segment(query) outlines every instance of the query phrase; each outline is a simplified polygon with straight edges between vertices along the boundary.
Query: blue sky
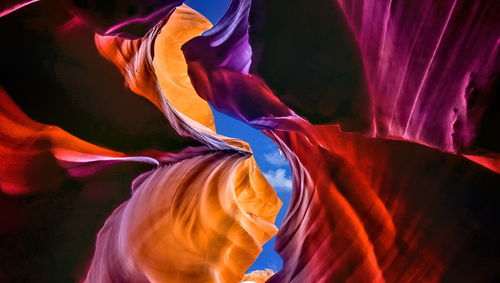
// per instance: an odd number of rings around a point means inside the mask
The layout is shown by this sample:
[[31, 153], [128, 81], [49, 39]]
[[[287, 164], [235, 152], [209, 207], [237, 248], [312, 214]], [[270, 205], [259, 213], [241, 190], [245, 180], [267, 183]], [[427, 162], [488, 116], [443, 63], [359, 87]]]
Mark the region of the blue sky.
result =
[[[268, 180], [275, 189], [279, 197], [284, 202], [276, 221], [276, 225], [280, 227], [289, 204], [291, 192], [290, 168], [287, 161], [282, 157], [277, 146], [266, 136], [259, 131], [240, 121], [212, 109], [213, 110], [217, 132], [226, 136], [238, 138], [247, 141], [251, 147], [258, 165]], [[231, 0], [187, 0], [185, 3], [205, 16], [214, 24], [222, 17]], [[263, 246], [264, 250], [254, 264], [250, 267], [248, 271], [267, 269], [271, 269], [276, 272], [280, 270], [282, 265], [282, 261], [279, 255], [273, 250], [275, 237]]]

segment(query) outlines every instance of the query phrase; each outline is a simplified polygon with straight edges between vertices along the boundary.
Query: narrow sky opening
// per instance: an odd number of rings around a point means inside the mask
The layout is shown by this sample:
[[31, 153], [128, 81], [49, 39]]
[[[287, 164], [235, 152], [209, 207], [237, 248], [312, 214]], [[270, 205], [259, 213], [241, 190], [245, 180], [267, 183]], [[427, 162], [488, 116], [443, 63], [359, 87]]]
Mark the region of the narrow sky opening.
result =
[[[255, 160], [267, 179], [276, 191], [283, 204], [276, 220], [276, 226], [280, 227], [283, 221], [286, 211], [289, 206], [291, 191], [291, 175], [290, 168], [288, 163], [281, 154], [277, 146], [269, 138], [259, 131], [244, 123], [227, 115], [221, 113], [212, 108], [214, 116], [217, 132], [225, 136], [237, 138], [244, 140], [249, 143], [253, 151]], [[231, 0], [215, 0], [211, 1], [203, 0], [188, 0], [184, 3], [199, 12], [209, 19], [214, 25], [220, 20], [229, 6]], [[274, 236], [270, 241], [265, 244], [261, 254], [248, 271], [271, 269], [275, 272], [279, 271], [282, 266], [282, 259], [274, 250], [275, 240]]]

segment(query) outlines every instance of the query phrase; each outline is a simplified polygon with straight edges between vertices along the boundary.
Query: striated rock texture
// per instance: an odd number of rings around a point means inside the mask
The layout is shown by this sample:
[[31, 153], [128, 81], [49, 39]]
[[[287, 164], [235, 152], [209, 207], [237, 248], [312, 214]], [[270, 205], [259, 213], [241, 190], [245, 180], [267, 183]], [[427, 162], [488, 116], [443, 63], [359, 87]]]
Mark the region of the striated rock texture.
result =
[[[443, 30], [442, 16], [457, 13], [452, 6], [429, 2], [416, 10], [407, 2], [387, 3], [388, 13], [378, 13], [375, 8], [385, 2], [354, 2], [347, 4], [323, 1], [312, 6], [301, 1], [282, 2], [278, 1], [243, 1], [233, 1], [227, 15], [210, 31], [183, 46], [193, 84], [198, 93], [216, 108], [262, 130], [279, 145], [291, 164], [294, 184], [291, 206], [278, 235], [276, 249], [284, 259], [284, 267], [268, 282], [490, 282], [499, 279], [498, 237], [500, 230], [494, 221], [499, 214], [498, 208], [500, 179], [494, 166], [497, 151], [493, 151], [492, 163], [479, 165], [455, 153], [472, 146], [473, 137], [485, 122], [480, 116], [496, 106], [490, 104], [496, 67], [495, 54], [497, 32], [491, 27], [499, 24], [491, 16], [499, 10], [495, 3], [479, 1], [473, 13], [459, 12], [461, 19], [443, 28], [448, 31], [452, 28], [467, 33], [449, 32], [447, 50], [453, 54], [466, 44], [480, 44], [468, 36], [480, 37], [481, 48], [467, 50], [464, 69], [455, 70], [447, 64], [461, 64], [444, 54], [432, 56], [432, 50], [441, 48], [433, 34]], [[481, 65], [481, 92], [473, 91], [475, 104], [460, 120], [448, 112], [464, 97], [459, 88], [462, 72], [473, 71]], [[337, 28], [331, 42], [346, 40], [349, 46], [353, 41], [332, 15], [345, 15], [359, 49], [353, 48], [342, 60], [351, 60], [354, 65], [342, 63], [334, 68], [320, 66], [335, 63], [337, 49], [322, 49], [324, 37]], [[351, 76], [353, 84], [326, 88], [329, 71], [335, 76]], [[431, 50], [430, 54], [413, 53], [397, 42], [407, 39], [415, 49]], [[379, 35], [386, 40], [382, 58], [369, 56], [368, 52], [378, 52]], [[393, 92], [397, 76], [404, 76], [400, 82], [405, 88], [416, 85], [417, 89]], [[406, 26], [429, 24], [423, 33], [408, 32]], [[380, 30], [377, 22], [378, 16], [390, 22], [391, 30]], [[420, 68], [416, 63], [405, 66], [403, 53], [424, 65]], [[356, 58], [361, 58], [366, 73], [355, 72]], [[362, 91], [357, 81], [365, 75], [369, 91]], [[479, 32], [469, 34], [461, 25], [468, 22]], [[329, 121], [339, 124], [312, 125], [298, 113], [318, 123]], [[363, 121], [372, 122], [371, 134], [363, 131]], [[384, 111], [395, 117], [392, 124], [383, 116]], [[456, 127], [462, 122], [471, 124], [459, 132]], [[426, 21], [413, 20], [421, 15], [428, 16]], [[382, 105], [390, 102], [397, 104], [391, 108]], [[371, 111], [361, 111], [364, 102]], [[340, 54], [347, 52], [348, 48], [340, 47]], [[314, 88], [321, 93], [306, 94]], [[432, 66], [432, 75], [426, 71], [428, 65]], [[302, 35], [310, 45], [300, 42]], [[426, 84], [425, 89], [418, 90], [421, 83]], [[387, 68], [386, 73], [374, 68]], [[244, 56], [234, 56], [243, 51]]]
[[[492, 147], [475, 139], [477, 135], [491, 135], [490, 131], [496, 131], [484, 113], [495, 99], [493, 85], [498, 80], [499, 22], [496, 16], [500, 10], [500, 4], [490, 1], [428, 1], [421, 3], [401, 1], [375, 1], [358, 6], [359, 1], [339, 1], [339, 5], [342, 9], [360, 47], [371, 92], [373, 113], [373, 131], [375, 136], [394, 137], [429, 145], [450, 152], [461, 152], [469, 150], [473, 146], [479, 146], [489, 150], [498, 152], [498, 146]], [[490, 145], [498, 142], [498, 137], [490, 141]]]
[[402, 139], [424, 144], [449, 152], [467, 152], [476, 147], [498, 153], [500, 143], [491, 119], [497, 116], [485, 106], [497, 103], [494, 94], [498, 87], [498, 56], [500, 23], [497, 18], [500, 5], [494, 1], [458, 1], [454, 0], [414, 2], [406, 1], [340, 1], [320, 0], [312, 5], [306, 1], [265, 1], [251, 1], [249, 42], [253, 50], [252, 65], [256, 73], [263, 77], [279, 98], [297, 112], [313, 123], [338, 122], [347, 131], [360, 131], [374, 137]]
[[127, 85], [137, 93], [146, 97], [162, 109], [166, 117], [179, 134], [193, 137], [204, 143], [216, 153], [207, 151], [201, 155], [178, 161], [141, 176], [134, 182], [132, 198], [113, 213], [99, 234], [95, 253], [86, 282], [106, 282], [116, 280], [136, 282], [185, 282], [191, 280], [197, 282], [237, 282], [261, 251], [261, 246], [278, 231], [273, 224], [281, 203], [259, 170], [245, 142], [216, 135], [213, 131], [213, 119], [207, 103], [196, 96], [187, 76], [187, 64], [178, 57], [183, 57], [180, 47], [186, 41], [211, 26], [209, 22], [196, 12], [186, 6], [178, 7], [165, 25], [160, 25], [142, 39], [133, 41], [109, 37], [96, 37], [96, 43], [101, 53], [116, 64], [125, 76]]
[[[498, 223], [500, 196], [498, 114], [498, 38], [500, 5], [493, 1], [329, 1], [233, 0], [223, 19], [213, 27], [202, 15], [177, 1], [11, 1], [1, 5], [0, 29], [5, 39], [1, 46], [0, 80], [0, 281], [40, 282], [238, 282], [242, 280], [276, 282], [488, 282], [500, 281], [500, 229]], [[246, 142], [216, 134], [211, 106], [260, 130], [276, 142], [291, 164], [294, 195], [280, 231], [272, 224], [282, 204], [258, 168]], [[276, 249], [284, 259], [283, 269], [274, 274], [245, 273], [267, 241], [277, 232]]]
[[262, 245], [275, 234], [277, 229], [273, 224], [279, 201], [270, 202], [273, 198], [273, 192], [260, 172], [254, 170], [255, 163], [246, 156], [236, 152], [232, 153], [219, 152], [190, 158], [145, 174], [134, 182], [132, 198], [118, 208], [107, 220], [97, 239], [96, 251], [85, 282], [185, 282], [189, 280], [196, 282], [237, 282], [260, 252]]
[[[141, 39], [133, 40], [119, 37], [94, 35], [84, 17], [75, 19], [49, 2], [40, 2], [23, 8], [24, 18], [14, 13], [6, 16], [4, 29], [15, 23], [20, 23], [22, 28], [3, 49], [19, 57], [6, 60], [6, 68], [2, 68], [2, 83], [15, 102], [2, 90], [0, 138], [1, 157], [0, 178], [2, 213], [0, 281], [59, 282], [83, 281], [90, 282], [238, 282], [261, 251], [261, 246], [278, 231], [273, 222], [282, 204], [258, 168], [246, 142], [218, 135], [214, 131], [213, 118], [208, 104], [197, 96], [189, 81], [186, 64], [180, 47], [184, 42], [210, 28], [211, 24], [199, 14], [186, 6], [178, 7], [174, 13], [164, 13], [161, 21]], [[31, 116], [47, 122], [56, 121], [61, 113], [53, 111], [67, 101], [71, 102], [60, 109], [68, 117], [64, 121], [70, 129], [105, 147], [100, 147], [76, 138], [60, 128], [32, 121], [15, 103], [25, 106]], [[110, 111], [119, 117], [101, 116], [92, 130], [92, 120], [85, 122], [79, 114], [90, 116], [99, 113], [101, 106], [95, 105], [101, 98], [110, 102]], [[17, 50], [20, 39], [28, 35], [42, 52], [37, 52], [33, 46], [26, 46], [26, 54]], [[36, 81], [34, 74], [39, 74], [40, 86], [30, 85], [14, 78], [25, 70], [25, 76]], [[126, 86], [140, 97], [123, 88], [123, 80], [96, 51], [115, 64], [125, 77]], [[53, 20], [41, 21], [40, 16], [51, 10], [55, 10]], [[33, 96], [35, 88], [47, 87], [40, 97]], [[125, 153], [109, 150], [117, 144]], [[35, 62], [31, 69], [23, 69], [29, 61]], [[48, 51], [57, 55], [53, 58], [46, 58]], [[156, 76], [155, 68], [165, 69]]]

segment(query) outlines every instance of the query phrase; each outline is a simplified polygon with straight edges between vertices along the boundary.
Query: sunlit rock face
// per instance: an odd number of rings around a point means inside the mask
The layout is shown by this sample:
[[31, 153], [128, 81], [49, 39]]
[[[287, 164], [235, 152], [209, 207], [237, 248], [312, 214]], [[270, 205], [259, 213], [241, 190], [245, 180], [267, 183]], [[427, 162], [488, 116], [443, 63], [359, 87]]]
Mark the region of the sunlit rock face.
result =
[[[412, 5], [403, 2], [387, 3], [387, 13], [378, 13], [376, 8], [384, 3], [323, 3], [327, 11], [304, 10], [312, 17], [330, 15], [340, 8], [351, 28], [359, 48], [369, 89], [368, 93], [358, 92], [351, 86], [350, 91], [367, 97], [372, 111], [356, 112], [354, 108], [345, 108], [350, 114], [347, 120], [340, 119], [335, 107], [321, 116], [312, 116], [311, 120], [326, 119], [339, 124], [311, 125], [304, 107], [313, 113], [317, 101], [291, 109], [300, 98], [301, 89], [285, 85], [289, 75], [268, 70], [296, 71], [312, 83], [315, 71], [300, 73], [301, 69], [286, 68], [278, 64], [292, 64], [266, 53], [272, 42], [293, 47], [285, 52], [303, 52], [286, 34], [290, 26], [279, 24], [294, 21], [285, 17], [286, 11], [296, 9], [300, 2], [277, 5], [276, 1], [257, 4], [249, 1], [233, 1], [228, 14], [210, 31], [183, 46], [193, 84], [198, 93], [218, 109], [261, 129], [278, 144], [290, 162], [293, 173], [293, 198], [286, 219], [279, 231], [276, 248], [284, 260], [284, 267], [268, 282], [448, 282], [463, 281], [490, 282], [500, 276], [497, 256], [499, 229], [494, 223], [499, 212], [495, 205], [500, 196], [497, 189], [500, 183], [493, 152], [489, 164], [476, 159], [475, 163], [455, 153], [472, 147], [472, 138], [484, 122], [481, 118], [490, 105], [494, 71], [498, 66], [494, 60], [496, 44], [493, 39], [493, 6], [477, 4], [475, 12], [467, 13], [464, 7], [432, 4], [420, 6], [413, 15]], [[458, 52], [466, 44], [477, 44], [468, 36], [479, 36], [484, 44], [476, 50], [467, 50], [466, 64], [471, 72], [484, 61], [481, 92], [471, 91], [475, 96], [467, 97], [476, 103], [459, 121], [460, 109], [468, 108], [467, 102], [450, 116], [454, 102], [463, 101], [460, 89], [463, 68], [455, 72], [450, 66], [459, 62], [450, 60], [442, 51]], [[372, 132], [351, 127], [364, 118], [372, 121]], [[430, 25], [420, 33], [404, 31], [405, 25]], [[434, 34], [443, 32], [448, 32], [446, 45], [436, 45]], [[478, 30], [479, 34], [460, 34], [465, 21]], [[295, 57], [300, 61], [319, 57], [312, 41], [309, 56]], [[370, 57], [373, 52], [378, 56], [379, 36], [386, 37], [381, 57]], [[257, 50], [254, 56], [236, 57], [234, 53], [241, 50]], [[461, 17], [445, 27], [441, 21], [451, 14]], [[389, 131], [390, 120], [385, 120], [383, 112], [394, 114], [393, 125], [400, 124]], [[378, 17], [393, 26], [386, 31], [378, 28]], [[398, 94], [394, 78], [406, 88], [414, 87]], [[406, 54], [417, 62], [405, 66], [402, 54]], [[410, 40], [413, 47], [406, 51], [400, 41]], [[458, 131], [456, 127], [466, 120], [471, 126]], [[343, 99], [341, 95], [328, 97], [334, 104]], [[415, 15], [427, 16], [427, 21], [411, 20]], [[432, 50], [430, 54], [412, 53], [420, 49]], [[322, 28], [315, 17], [311, 24], [316, 28]], [[383, 105], [390, 102], [397, 104], [392, 108]], [[441, 55], [431, 56], [436, 47]], [[272, 35], [268, 34], [269, 27], [276, 29]], [[425, 89], [417, 90], [420, 83], [425, 84]], [[331, 24], [331, 19], [325, 17], [321, 20]], [[318, 67], [319, 74], [329, 71]], [[315, 32], [303, 27], [302, 32]], [[324, 60], [334, 60], [327, 54]], [[386, 68], [385, 74], [377, 68]], [[298, 21], [308, 25], [308, 20]]]
[[[85, 17], [73, 17], [50, 2], [29, 5], [19, 10], [28, 14], [24, 19], [16, 13], [7, 14], [2, 29], [13, 35], [12, 42], [3, 46], [3, 50], [14, 55], [2, 69], [2, 91], [0, 148], [2, 163], [0, 170], [2, 214], [0, 277], [1, 281], [26, 280], [32, 282], [66, 282], [83, 280], [87, 282], [238, 282], [260, 252], [262, 245], [278, 231], [273, 222], [282, 204], [258, 168], [246, 142], [216, 134], [210, 107], [196, 93], [190, 83], [181, 47], [184, 42], [210, 28], [211, 23], [186, 5], [169, 12], [143, 38], [135, 40], [94, 34]], [[71, 130], [107, 146], [126, 149], [122, 152], [94, 145], [79, 139], [58, 127], [36, 122], [27, 116], [56, 124], [60, 114], [53, 110], [70, 100], [69, 109], [60, 108], [69, 117], [65, 122]], [[77, 116], [81, 113], [91, 116], [99, 112], [97, 103], [103, 94], [112, 104], [104, 105], [119, 117], [102, 119], [97, 135], [85, 127], [93, 124]], [[44, 50], [57, 55], [49, 60], [38, 62], [46, 55], [31, 46], [17, 51], [19, 40], [27, 35]], [[14, 79], [31, 59], [35, 64], [24, 76], [41, 83], [36, 87]], [[47, 89], [49, 97], [34, 98], [43, 103], [33, 106], [34, 87]], [[42, 21], [40, 11], [55, 12], [52, 20]], [[20, 36], [7, 29], [14, 23], [20, 23]], [[114, 63], [119, 69], [109, 69], [109, 65], [101, 56]], [[122, 120], [131, 120], [132, 130], [121, 127], [128, 124]], [[86, 104], [82, 112], [70, 111]], [[27, 115], [16, 104], [28, 108]], [[160, 119], [165, 126], [155, 127]], [[162, 134], [142, 137], [152, 132]], [[45, 248], [29, 250], [28, 246]]]
[[[273, 224], [281, 203], [259, 170], [245, 142], [216, 135], [210, 109], [207, 103], [196, 94], [187, 75], [187, 67], [180, 49], [183, 43], [211, 27], [210, 23], [195, 11], [184, 5], [175, 10], [166, 23], [161, 23], [144, 38], [132, 41], [109, 37], [96, 36], [96, 43], [101, 54], [117, 65], [125, 77], [127, 85], [135, 92], [147, 98], [160, 108], [179, 134], [192, 137], [207, 145], [206, 151], [199, 155], [164, 166], [141, 176], [134, 183], [132, 198], [113, 213], [99, 234], [93, 260], [85, 282], [105, 282], [117, 280], [136, 282], [237, 282], [261, 251], [261, 246], [278, 231]], [[210, 149], [225, 150], [213, 153]]]
[[237, 282], [260, 252], [262, 246], [277, 230], [272, 223], [276, 214], [278, 201], [260, 172], [252, 170], [256, 174], [249, 174], [249, 169], [254, 169], [256, 163], [248, 157], [237, 152], [220, 152], [186, 159], [145, 174], [135, 181], [133, 197], [117, 209], [108, 220], [99, 234], [92, 264], [86, 278], [86, 282], [104, 282], [117, 281], [140, 282], [185, 282], [191, 280], [198, 282]]
[[263, 283], [267, 281], [274, 273], [272, 270], [268, 269], [264, 270], [256, 270], [249, 273], [245, 275], [241, 281], [241, 283]]
[[180, 137], [170, 124], [166, 122], [163, 114], [155, 105], [124, 87], [123, 78], [113, 65], [102, 58], [95, 46], [95, 32], [83, 21], [74, 23], [72, 15], [62, 9], [59, 1], [38, 1], [1, 18], [0, 29], [4, 37], [9, 39], [2, 42], [0, 49], [3, 56], [0, 71], [0, 84], [22, 110], [32, 119], [40, 123], [57, 126], [85, 141], [126, 153], [136, 153], [154, 149], [164, 151], [178, 151], [186, 147], [199, 144], [191, 139]]
[[[265, 1], [233, 0], [223, 19], [215, 25], [179, 1], [31, 1], [9, 1], [1, 6], [0, 28], [6, 40], [0, 46], [3, 56], [0, 80], [0, 281], [7, 282], [216, 282], [492, 282], [500, 278], [499, 176], [497, 96], [498, 54], [499, 6], [491, 1], [460, 2], [456, 1], [322, 1], [312, 4], [305, 1]], [[281, 149], [292, 168], [293, 196], [285, 221], [278, 231], [273, 224], [281, 203], [258, 168], [246, 142], [216, 134], [210, 105], [266, 133]], [[277, 232], [276, 249], [284, 260], [282, 271], [244, 273], [261, 252], [261, 246]]]

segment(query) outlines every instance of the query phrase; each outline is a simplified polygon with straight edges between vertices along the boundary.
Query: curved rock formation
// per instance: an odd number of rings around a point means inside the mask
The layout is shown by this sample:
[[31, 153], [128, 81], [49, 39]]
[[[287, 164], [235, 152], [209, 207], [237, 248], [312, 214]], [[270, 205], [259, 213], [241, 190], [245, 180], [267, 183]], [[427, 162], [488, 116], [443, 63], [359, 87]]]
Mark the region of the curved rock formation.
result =
[[[197, 142], [177, 153], [169, 153], [141, 147], [138, 154], [116, 152], [84, 142], [59, 129], [34, 122], [30, 119], [2, 91], [2, 134], [1, 145], [7, 147], [1, 158], [8, 161], [2, 168], [0, 179], [3, 194], [30, 194], [43, 201], [37, 203], [43, 213], [34, 216], [34, 206], [21, 204], [26, 200], [0, 196], [6, 211], [22, 212], [21, 216], [3, 223], [2, 251], [9, 243], [21, 248], [28, 244], [41, 245], [48, 237], [47, 250], [4, 252], [5, 258], [1, 261], [2, 279], [9, 281], [18, 278], [46, 281], [73, 281], [83, 273], [88, 282], [102, 282], [117, 281], [134, 282], [239, 281], [260, 252], [261, 246], [277, 232], [273, 222], [282, 204], [258, 168], [246, 142], [217, 135], [214, 131], [213, 118], [208, 104], [197, 96], [190, 83], [180, 46], [212, 25], [198, 13], [183, 5], [152, 29], [144, 38], [134, 40], [108, 36], [94, 36], [100, 53], [119, 67], [130, 90], [148, 99], [158, 108], [176, 133]], [[106, 214], [128, 196], [131, 180], [141, 171], [150, 170], [133, 179], [131, 198], [119, 206], [108, 219], [99, 233], [93, 258], [87, 273], [84, 260], [89, 257], [88, 246], [93, 240], [74, 236], [73, 227], [88, 229], [91, 235], [103, 220], [101, 213]], [[113, 185], [110, 199], [99, 212], [98, 219], [86, 220], [95, 202], [105, 198], [102, 191], [104, 184]], [[54, 36], [64, 39], [74, 33], [82, 35], [88, 28], [78, 25], [54, 29]], [[23, 275], [24, 264], [13, 267], [8, 261], [22, 255], [39, 268]], [[92, 55], [72, 51], [70, 44], [68, 54], [75, 59], [76, 65], [92, 66]], [[149, 168], [129, 165], [133, 170], [115, 173], [126, 160], [149, 164]], [[3, 78], [11, 91], [21, 90], [15, 97], [24, 104], [21, 85]], [[67, 260], [59, 273], [43, 264], [47, 262]], [[59, 252], [73, 242], [79, 253]], [[52, 113], [34, 110], [35, 114], [48, 120], [52, 119]], [[47, 208], [49, 199], [60, 200], [53, 209]], [[30, 226], [36, 221], [35, 227], [48, 232], [36, 233]], [[64, 197], [57, 198], [52, 194], [40, 194], [48, 190]], [[58, 215], [62, 209], [70, 211], [69, 215]], [[51, 258], [46, 254], [52, 251], [60, 251]], [[72, 202], [78, 204], [73, 208], [67, 208]], [[108, 141], [109, 133], [105, 133], [103, 140]], [[9, 16], [9, 21], [17, 21], [16, 17]], [[80, 62], [82, 55], [90, 60]], [[105, 177], [112, 179], [105, 184]], [[117, 105], [124, 105], [122, 100]]]
[[279, 202], [261, 173], [255, 170], [255, 162], [248, 157], [237, 152], [219, 152], [189, 158], [147, 173], [136, 180], [133, 188], [134, 192], [131, 199], [119, 207], [109, 218], [99, 234], [92, 264], [86, 278], [86, 282], [108, 282], [112, 281], [133, 282], [185, 282], [189, 280], [196, 282], [237, 282], [261, 251], [261, 246], [278, 231], [272, 223], [279, 209]]
[[[344, 124], [336, 125], [312, 125], [289, 109], [277, 97], [297, 94], [297, 88], [285, 93], [275, 92], [265, 83], [289, 74], [271, 72], [263, 79], [241, 67], [246, 65], [233, 55], [236, 50], [252, 50], [250, 43], [258, 42], [241, 35], [255, 24], [257, 29], [261, 28], [258, 21], [252, 22], [251, 13], [262, 13], [269, 24], [289, 30], [289, 25], [279, 25], [277, 10], [265, 10], [251, 1], [234, 1], [227, 14], [212, 31], [189, 42], [183, 47], [188, 63], [190, 76], [198, 93], [218, 109], [263, 130], [270, 137], [276, 141], [291, 163], [294, 181], [294, 191], [290, 209], [278, 236], [276, 249], [284, 259], [283, 269], [271, 278], [269, 282], [421, 282], [444, 282], [465, 281], [488, 282], [500, 276], [497, 254], [499, 247], [496, 239], [500, 231], [494, 223], [498, 210], [494, 205], [500, 196], [496, 189], [500, 183], [498, 174], [462, 157], [405, 141], [374, 139], [361, 134], [343, 132]], [[282, 61], [259, 62], [267, 58], [258, 53], [254, 56], [245, 57], [247, 62], [281, 68]], [[345, 16], [356, 18], [357, 8], [367, 13], [374, 7], [365, 4], [356, 6], [340, 5], [341, 10], [355, 13]], [[457, 148], [446, 148], [439, 141], [416, 140], [454, 153]], [[370, 93], [374, 109], [385, 99], [382, 93]], [[368, 28], [376, 28], [366, 21], [366, 29], [358, 31], [368, 38], [378, 34]], [[366, 57], [364, 42], [359, 42], [366, 69], [370, 70], [370, 57]], [[281, 20], [287, 10], [296, 8], [294, 2], [280, 5]], [[461, 94], [450, 89], [441, 99], [458, 99]], [[478, 18], [489, 17], [482, 13], [469, 15], [470, 21], [483, 24]], [[445, 109], [435, 107], [431, 98], [425, 101], [431, 112]], [[443, 126], [451, 120], [443, 116], [433, 121]], [[480, 112], [490, 106], [483, 101], [475, 110]], [[481, 58], [485, 54], [481, 50], [471, 51], [476, 58]], [[421, 119], [420, 129], [431, 130], [426, 121]], [[418, 76], [408, 75], [408, 83], [419, 80]], [[414, 141], [413, 137], [402, 135], [400, 139]], [[273, 40], [281, 39], [281, 35], [275, 31]], [[489, 38], [493, 34], [489, 31], [481, 34]], [[395, 53], [389, 53], [393, 60], [399, 60]], [[318, 75], [314, 72], [300, 74], [306, 76]], [[401, 6], [402, 11], [407, 11], [411, 6]], [[425, 46], [428, 42], [423, 39], [419, 46]], [[485, 76], [485, 82], [491, 83], [491, 78]], [[483, 47], [491, 51], [491, 43]], [[272, 2], [265, 2], [269, 6], [278, 5]], [[430, 17], [439, 16], [428, 11]], [[342, 97], [330, 96], [334, 101]], [[395, 111], [406, 111], [399, 106]], [[329, 72], [320, 68], [317, 72]], [[397, 32], [389, 35], [399, 37]]]
[[[498, 84], [498, 14], [500, 6], [492, 1], [362, 1], [283, 1], [233, 0], [225, 16], [214, 27], [197, 12], [177, 1], [122, 1], [114, 7], [95, 1], [34, 2], [21, 8], [15, 0], [1, 7], [0, 29], [8, 40], [0, 46], [4, 58], [0, 72], [0, 152], [0, 280], [116, 282], [235, 282], [255, 278], [244, 274], [260, 252], [261, 246], [278, 231], [273, 223], [281, 203], [257, 167], [248, 143], [216, 134], [210, 105], [260, 130], [276, 142], [289, 161], [293, 172], [293, 197], [285, 220], [277, 235], [276, 248], [284, 260], [283, 269], [264, 281], [273, 282], [491, 282], [500, 279], [499, 177], [497, 99], [493, 94]], [[120, 75], [101, 56], [114, 64]]]
[[[477, 151], [477, 147], [498, 153], [498, 136], [493, 134], [496, 130], [489, 120], [497, 117], [486, 106], [496, 102], [495, 93], [498, 83], [498, 32], [500, 24], [496, 16], [500, 9], [498, 4], [490, 1], [463, 2], [451, 0], [437, 2], [411, 3], [404, 1], [319, 1], [312, 5], [304, 1], [253, 1], [243, 1], [252, 9], [240, 12], [249, 14], [249, 43], [252, 47], [252, 65], [255, 73], [261, 76], [281, 100], [314, 124], [338, 122], [345, 130], [361, 132], [376, 137], [402, 139], [431, 146], [447, 152], [460, 153]], [[362, 128], [371, 123], [371, 129]]]

